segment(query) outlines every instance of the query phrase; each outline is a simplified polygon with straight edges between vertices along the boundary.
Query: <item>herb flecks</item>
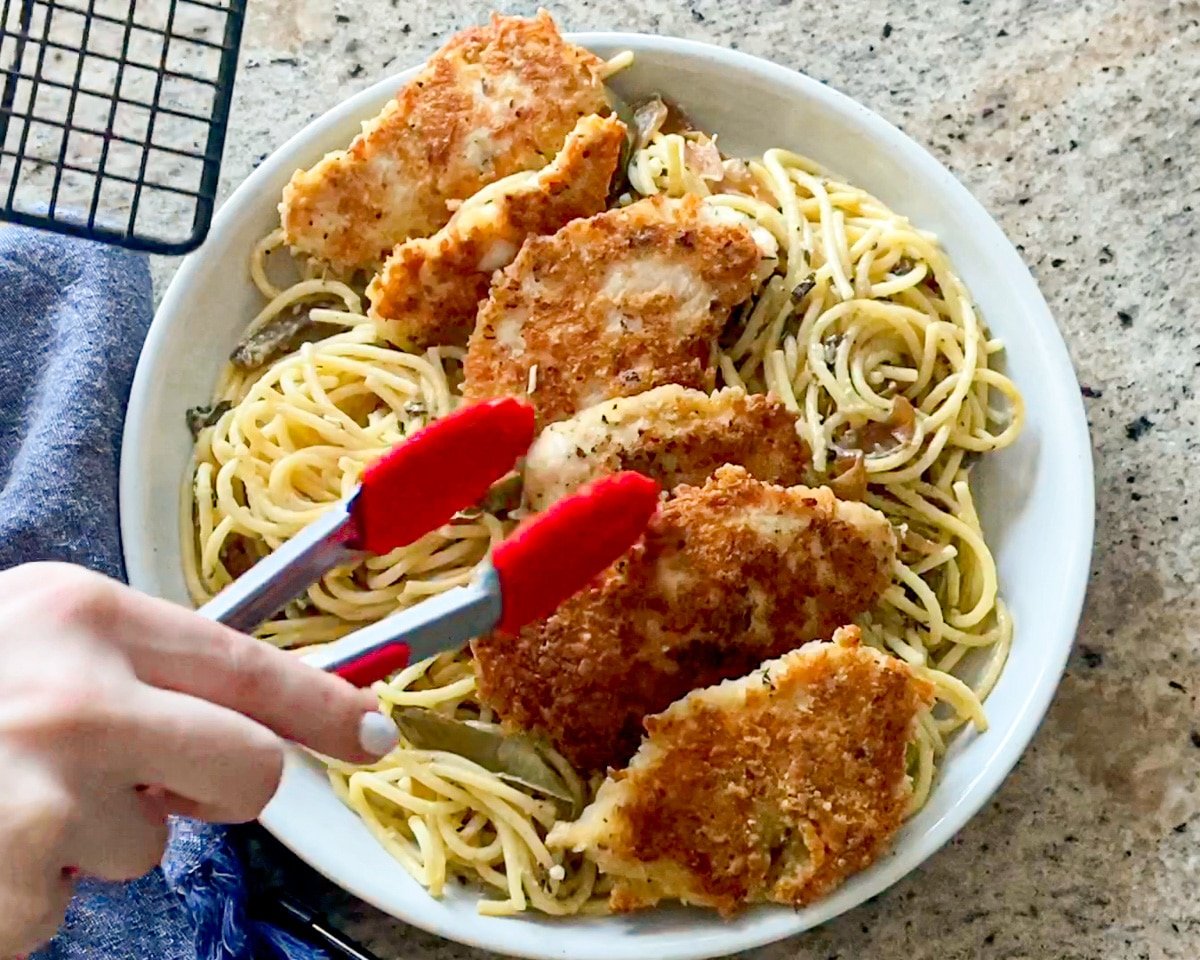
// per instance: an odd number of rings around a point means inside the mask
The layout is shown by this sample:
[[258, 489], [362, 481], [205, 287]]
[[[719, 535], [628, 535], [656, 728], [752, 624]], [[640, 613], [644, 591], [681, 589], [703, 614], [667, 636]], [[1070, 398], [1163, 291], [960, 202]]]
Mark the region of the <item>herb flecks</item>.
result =
[[313, 321], [308, 310], [304, 309], [298, 312], [278, 317], [243, 337], [230, 356], [231, 363], [239, 369], [248, 371], [258, 369], [270, 362], [299, 348], [303, 343], [320, 340], [338, 331], [336, 326]]
[[815, 280], [811, 276], [798, 284], [792, 289], [790, 297], [791, 301], [794, 306], [799, 306], [808, 295], [814, 288], [816, 284]]
[[519, 472], [515, 472], [493, 484], [479, 504], [480, 509], [488, 513], [504, 518], [520, 506], [523, 494], [523, 478]]
[[202, 430], [215, 425], [225, 413], [232, 409], [232, 402], [224, 400], [212, 405], [201, 405], [188, 409], [186, 413], [186, 422], [194, 441]]

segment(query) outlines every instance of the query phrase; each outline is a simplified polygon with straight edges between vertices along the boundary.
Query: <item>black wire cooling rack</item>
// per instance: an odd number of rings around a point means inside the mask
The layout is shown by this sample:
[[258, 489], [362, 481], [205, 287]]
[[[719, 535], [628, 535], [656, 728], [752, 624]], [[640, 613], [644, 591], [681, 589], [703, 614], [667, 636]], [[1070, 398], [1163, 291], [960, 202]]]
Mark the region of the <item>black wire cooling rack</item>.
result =
[[0, 219], [85, 237], [153, 253], [180, 254], [195, 248], [205, 238], [211, 219], [247, 0], [3, 0], [0, 35]]

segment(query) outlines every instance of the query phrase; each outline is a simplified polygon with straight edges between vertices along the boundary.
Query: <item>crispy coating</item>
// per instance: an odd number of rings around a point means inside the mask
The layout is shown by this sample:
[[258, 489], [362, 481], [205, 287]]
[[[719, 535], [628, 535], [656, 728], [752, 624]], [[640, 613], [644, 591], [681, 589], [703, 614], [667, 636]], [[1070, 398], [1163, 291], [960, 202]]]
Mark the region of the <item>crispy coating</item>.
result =
[[838, 501], [828, 489], [786, 488], [755, 481], [742, 467], [724, 466], [702, 487], [680, 486], [661, 508], [640, 543], [546, 619], [524, 627], [516, 637], [494, 634], [478, 639], [474, 646], [480, 694], [511, 727], [541, 732], [582, 771], [624, 764], [640, 743], [643, 717], [660, 711], [692, 689], [737, 676], [812, 639], [822, 639], [872, 606], [890, 582], [896, 539], [885, 516], [859, 503]]
[[490, 25], [472, 27], [454, 36], [343, 151], [333, 151], [308, 171], [297, 171], [284, 191], [280, 211], [285, 237], [294, 250], [322, 261], [341, 274], [376, 269], [396, 244], [412, 236], [427, 236], [443, 226], [452, 215], [448, 202], [467, 199], [488, 184], [518, 171], [542, 168], [558, 150], [580, 116], [607, 111], [607, 99], [602, 80], [603, 60], [563, 40], [550, 16], [544, 10], [532, 19], [494, 15]]
[[387, 338], [400, 346], [419, 349], [436, 345], [465, 346], [474, 326], [480, 301], [486, 297], [493, 272], [511, 263], [527, 237], [552, 233], [573, 219], [595, 215], [605, 208], [610, 181], [619, 159], [627, 128], [619, 119], [590, 115], [580, 119], [552, 163], [536, 173], [522, 173], [486, 188], [458, 209], [447, 225], [432, 237], [411, 239], [397, 246], [367, 290], [371, 314]]
[[606, 399], [633, 395], [669, 382], [709, 391], [714, 388], [716, 340], [733, 307], [752, 294], [752, 275], [760, 259], [757, 245], [744, 225], [723, 221], [692, 195], [676, 201], [656, 196], [567, 225], [552, 236], [530, 238], [510, 266], [494, 280], [489, 298], [481, 305], [465, 363], [464, 392], [468, 400], [528, 393], [543, 426]]
[[811, 453], [797, 431], [797, 418], [774, 395], [750, 394], [732, 387], [709, 394], [670, 383], [639, 395], [602, 402], [577, 414], [574, 418], [546, 427], [528, 452], [524, 470], [524, 490], [528, 505], [538, 512], [593, 478], [623, 470], [634, 470], [655, 479], [668, 491], [681, 484], [700, 485], [719, 467], [727, 463], [744, 466], [755, 479], [787, 486], [803, 483]]
[[578, 822], [555, 826], [548, 843], [587, 852], [614, 881], [609, 905], [618, 912], [648, 907], [665, 898], [715, 908], [728, 917], [746, 904], [766, 901], [801, 907], [825, 895], [880, 856], [906, 817], [912, 790], [906, 771], [906, 748], [915, 736], [919, 716], [933, 705], [933, 686], [902, 661], [861, 645], [857, 626], [839, 630], [833, 643], [812, 643], [767, 663], [746, 677], [693, 692], [646, 721], [648, 737], [627, 769], [610, 775]]

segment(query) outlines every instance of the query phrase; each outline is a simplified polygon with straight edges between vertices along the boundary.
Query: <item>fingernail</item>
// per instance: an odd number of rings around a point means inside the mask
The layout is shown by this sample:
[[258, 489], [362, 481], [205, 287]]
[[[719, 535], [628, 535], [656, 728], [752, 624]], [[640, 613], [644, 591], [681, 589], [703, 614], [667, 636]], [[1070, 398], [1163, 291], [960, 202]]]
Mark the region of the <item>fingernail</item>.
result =
[[377, 711], [365, 713], [360, 721], [359, 734], [359, 742], [364, 751], [374, 757], [382, 757], [391, 751], [399, 742], [399, 733], [395, 723], [388, 717]]

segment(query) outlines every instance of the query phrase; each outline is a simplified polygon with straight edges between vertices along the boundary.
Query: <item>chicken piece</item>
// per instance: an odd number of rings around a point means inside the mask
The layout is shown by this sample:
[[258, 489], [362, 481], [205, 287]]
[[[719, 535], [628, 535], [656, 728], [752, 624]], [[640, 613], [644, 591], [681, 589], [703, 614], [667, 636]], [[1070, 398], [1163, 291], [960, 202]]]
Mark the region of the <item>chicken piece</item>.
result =
[[703, 487], [680, 486], [652, 520], [641, 542], [547, 618], [524, 627], [517, 636], [492, 634], [474, 643], [480, 694], [509, 726], [542, 733], [579, 769], [587, 771], [622, 765], [637, 750], [644, 716], [659, 712], [688, 691], [747, 673], [764, 660], [824, 637], [872, 606], [890, 583], [896, 540], [886, 517], [863, 504], [838, 501], [827, 489], [783, 488], [752, 479], [744, 468], [724, 465]]
[[430, 238], [414, 238], [398, 246], [367, 289], [372, 317], [389, 341], [411, 349], [446, 344], [464, 347], [474, 327], [480, 301], [486, 297], [493, 272], [511, 263], [527, 237], [556, 231], [571, 220], [594, 215], [605, 208], [609, 184], [618, 163], [627, 128], [619, 119], [588, 115], [579, 121], [552, 163], [538, 172], [518, 174], [485, 188], [462, 205], [444, 228]]
[[630, 469], [655, 479], [668, 491], [680, 484], [700, 485], [719, 467], [727, 463], [744, 466], [755, 479], [787, 486], [803, 483], [811, 456], [808, 447], [797, 433], [797, 418], [773, 395], [748, 394], [732, 387], [711, 394], [671, 384], [631, 397], [606, 401], [584, 410], [571, 419], [547, 427], [532, 445], [525, 459], [524, 487], [527, 504], [538, 512], [595, 477]]
[[934, 687], [903, 662], [860, 644], [858, 627], [839, 629], [833, 643], [812, 643], [768, 663], [745, 677], [693, 692], [645, 722], [649, 735], [627, 769], [610, 775], [578, 822], [555, 825], [548, 844], [586, 852], [614, 882], [609, 905], [618, 912], [648, 907], [665, 898], [715, 908], [728, 917], [745, 904], [768, 901], [801, 907], [827, 894], [882, 853], [906, 817], [913, 789], [906, 771], [907, 745], [914, 740], [919, 716], [932, 706]]
[[723, 221], [693, 195], [677, 200], [653, 197], [567, 225], [552, 236], [530, 238], [510, 266], [494, 279], [488, 300], [481, 305], [465, 363], [464, 392], [468, 400], [528, 393], [543, 427], [608, 398], [633, 395], [669, 382], [710, 391], [714, 388], [716, 340], [733, 307], [752, 294], [754, 272], [761, 255], [747, 228]]
[[374, 119], [367, 122], [347, 150], [330, 153], [308, 171], [297, 171], [285, 189], [280, 207], [282, 227], [293, 250], [324, 262], [341, 274], [376, 269], [396, 244], [413, 236], [428, 236], [450, 220], [450, 202], [467, 199], [488, 184], [519, 171], [542, 168], [557, 151], [580, 117], [608, 111], [602, 59], [562, 39], [550, 15], [543, 11], [532, 19], [494, 16], [490, 25], [469, 28], [453, 37]]

